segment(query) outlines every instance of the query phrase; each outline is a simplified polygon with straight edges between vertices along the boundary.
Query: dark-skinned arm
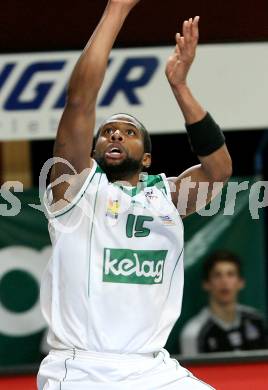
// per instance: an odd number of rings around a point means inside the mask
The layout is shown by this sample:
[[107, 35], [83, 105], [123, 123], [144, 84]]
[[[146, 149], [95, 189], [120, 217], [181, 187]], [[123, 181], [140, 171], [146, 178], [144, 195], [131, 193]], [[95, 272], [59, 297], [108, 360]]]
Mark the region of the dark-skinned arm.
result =
[[[187, 206], [183, 216], [186, 216], [196, 211], [210, 202], [217, 194], [221, 189], [223, 184], [228, 180], [232, 173], [232, 161], [225, 143], [223, 142], [221, 146], [207, 155], [198, 156], [200, 164], [190, 168], [175, 178], [170, 178], [172, 185], [172, 195], [174, 204], [178, 206], [178, 199], [181, 200], [180, 195], [184, 193], [182, 186], [185, 179], [189, 179], [192, 183], [192, 187], [187, 195]], [[194, 20], [190, 19], [183, 24], [183, 35], [176, 34], [176, 44], [175, 51], [169, 59], [166, 68], [166, 75], [170, 84], [171, 88], [185, 120], [187, 127], [191, 127], [191, 125], [196, 125], [205, 121], [208, 114], [194, 97], [187, 83], [187, 76], [194, 59], [198, 42], [199, 32], [198, 25], [199, 17], [195, 17]], [[203, 205], [197, 204], [197, 197], [200, 183], [208, 183], [208, 190], [206, 200]]]
[[90, 157], [92, 148], [95, 119], [96, 100], [104, 78], [110, 53], [116, 38], [126, 18], [131, 10], [140, 0], [110, 0], [107, 4], [106, 8], [100, 21], [82, 53], [72, 73], [67, 92], [67, 99], [66, 104], [58, 129], [54, 149], [54, 158], [58, 157], [68, 161], [74, 169], [71, 169], [67, 164], [59, 162], [54, 164], [51, 174], [51, 184], [56, 180], [60, 181], [60, 184], [52, 186], [54, 202], [64, 198], [64, 195], [70, 184], [64, 181], [58, 179], [63, 175], [73, 175], [75, 171], [79, 174], [92, 166], [92, 161]]

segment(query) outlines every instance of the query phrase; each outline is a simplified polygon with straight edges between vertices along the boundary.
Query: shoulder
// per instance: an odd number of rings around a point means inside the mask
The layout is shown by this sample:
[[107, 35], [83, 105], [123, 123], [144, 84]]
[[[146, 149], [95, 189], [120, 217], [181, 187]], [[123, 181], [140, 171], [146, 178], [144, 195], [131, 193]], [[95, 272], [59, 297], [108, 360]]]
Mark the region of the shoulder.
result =
[[199, 313], [199, 314], [190, 319], [184, 326], [182, 330], [181, 337], [182, 338], [191, 338], [195, 336], [199, 335], [206, 325], [207, 323], [211, 321], [211, 318], [210, 313], [208, 308], [203, 308]]
[[155, 187], [167, 196], [170, 201], [171, 199], [171, 187], [167, 178], [165, 174], [163, 173], [159, 174], [153, 175], [147, 175], [146, 182], [146, 187], [149, 188]]
[[149, 175], [146, 174], [147, 178], [147, 187], [151, 187], [156, 186], [156, 187], [161, 189], [162, 188], [165, 186], [165, 181], [167, 181], [165, 174], [161, 173], [163, 174]]
[[262, 314], [256, 309], [252, 307], [244, 305], [238, 305], [238, 310], [241, 314], [244, 319], [250, 319], [252, 320], [264, 322], [264, 318]]
[[[72, 210], [74, 206], [78, 204], [83, 197], [87, 190], [89, 186], [93, 181], [93, 178], [97, 176], [98, 173], [102, 173], [101, 169], [93, 159], [90, 167], [85, 169], [79, 174], [73, 174], [63, 175], [55, 181], [48, 186], [44, 194], [43, 203], [44, 201], [45, 210], [48, 218], [52, 218], [61, 216], [66, 214], [66, 212]], [[64, 191], [61, 199], [55, 199], [53, 191], [53, 186], [59, 185], [59, 183], [64, 183], [65, 185]]]
[[193, 356], [197, 355], [200, 351], [200, 338], [203, 338], [204, 329], [208, 327], [211, 322], [211, 317], [208, 308], [204, 308], [198, 315], [194, 317], [189, 321], [186, 324], [182, 330], [179, 341], [180, 350], [183, 355], [189, 356]]

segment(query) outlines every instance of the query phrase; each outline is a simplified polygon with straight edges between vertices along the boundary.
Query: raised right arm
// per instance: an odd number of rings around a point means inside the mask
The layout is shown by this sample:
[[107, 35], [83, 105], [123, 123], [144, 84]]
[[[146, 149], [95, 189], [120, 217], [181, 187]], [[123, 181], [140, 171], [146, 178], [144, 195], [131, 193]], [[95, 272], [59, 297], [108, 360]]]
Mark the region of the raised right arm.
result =
[[[89, 40], [74, 69], [71, 76], [67, 92], [67, 99], [64, 111], [60, 121], [54, 146], [54, 158], [59, 157], [67, 160], [78, 173], [91, 166], [91, 153], [93, 138], [93, 134], [95, 123], [95, 111], [97, 96], [102, 84], [105, 74], [110, 53], [116, 38], [127, 16], [131, 10], [140, 0], [109, 0], [103, 15], [97, 27]], [[64, 174], [73, 174], [74, 172], [65, 163], [55, 163], [52, 169], [51, 176], [51, 183]], [[67, 182], [62, 183], [52, 187], [54, 202], [64, 198], [64, 195], [69, 185]]]

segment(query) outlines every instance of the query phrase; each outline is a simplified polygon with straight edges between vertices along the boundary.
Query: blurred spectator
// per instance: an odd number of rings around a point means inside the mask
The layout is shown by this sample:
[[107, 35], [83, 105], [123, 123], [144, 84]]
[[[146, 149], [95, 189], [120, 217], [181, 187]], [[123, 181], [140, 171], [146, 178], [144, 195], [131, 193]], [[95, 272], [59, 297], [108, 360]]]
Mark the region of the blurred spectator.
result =
[[247, 306], [239, 305], [237, 301], [238, 295], [241, 289], [243, 289], [245, 282], [242, 276], [240, 259], [232, 253], [225, 251], [219, 251], [210, 256], [204, 264], [203, 273], [203, 288], [208, 292], [209, 298], [209, 306], [202, 309], [200, 313], [189, 321], [183, 328], [180, 338], [180, 348], [183, 355], [193, 356], [199, 353], [232, 351], [237, 350], [245, 350], [264, 349], [267, 345], [264, 321], [261, 315], [254, 309]]

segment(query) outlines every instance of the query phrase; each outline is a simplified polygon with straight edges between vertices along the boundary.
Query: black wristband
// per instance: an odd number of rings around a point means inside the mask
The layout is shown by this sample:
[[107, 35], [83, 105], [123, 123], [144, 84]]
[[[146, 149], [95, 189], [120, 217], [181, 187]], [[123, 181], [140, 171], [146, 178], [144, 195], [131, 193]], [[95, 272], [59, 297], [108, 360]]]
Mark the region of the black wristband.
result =
[[222, 131], [218, 125], [214, 120], [208, 112], [207, 115], [200, 121], [190, 125], [186, 124], [186, 128], [188, 135], [190, 144], [193, 151], [195, 153], [199, 156], [206, 156], [212, 153], [225, 144], [225, 138]]

